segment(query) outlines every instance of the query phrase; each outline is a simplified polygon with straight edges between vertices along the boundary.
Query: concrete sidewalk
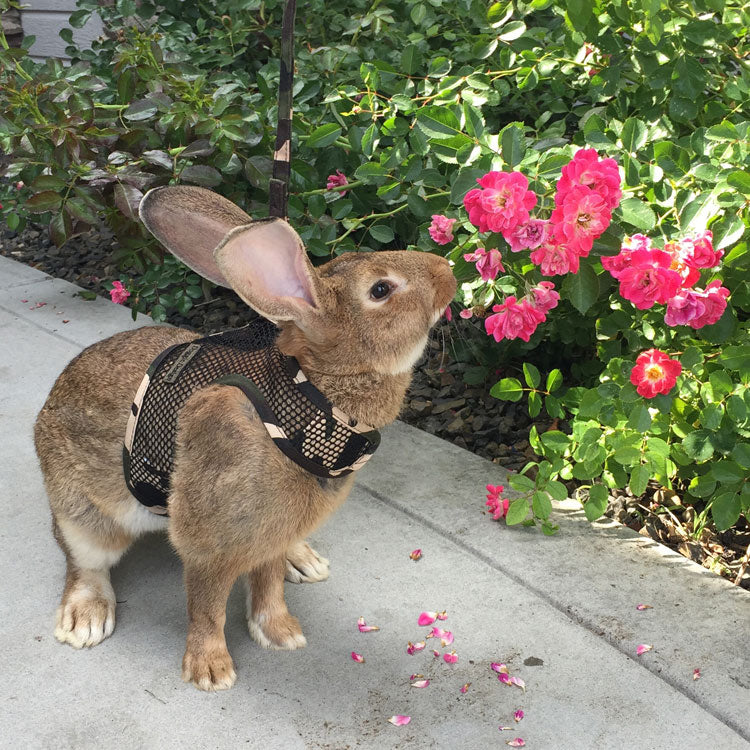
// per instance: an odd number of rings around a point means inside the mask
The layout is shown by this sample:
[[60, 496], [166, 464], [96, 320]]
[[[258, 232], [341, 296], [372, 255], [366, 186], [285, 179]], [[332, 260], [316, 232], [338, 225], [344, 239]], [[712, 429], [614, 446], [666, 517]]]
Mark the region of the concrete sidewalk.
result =
[[[485, 750], [522, 736], [528, 748], [550, 750], [750, 748], [750, 595], [655, 543], [608, 521], [590, 526], [574, 502], [558, 506], [561, 531], [555, 538], [493, 522], [483, 513], [485, 483], [503, 484], [504, 470], [465, 451], [400, 423], [384, 431], [382, 447], [363, 471], [348, 502], [311, 541], [331, 562], [331, 578], [324, 583], [286, 587], [290, 610], [301, 618], [308, 648], [295, 652], [264, 651], [248, 637], [239, 586], [229, 602], [226, 635], [239, 677], [232, 691], [206, 695], [179, 680], [187, 618], [180, 564], [163, 537], [155, 535], [136, 544], [113, 572], [118, 621], [114, 635], [94, 649], [78, 652], [54, 641], [53, 618], [63, 584], [63, 558], [51, 535], [49, 513], [32, 444], [32, 423], [60, 369], [87, 344], [134, 325], [127, 310], [102, 299], [83, 301], [76, 287], [0, 256], [0, 507], [0, 634], [0, 748], [330, 748], [432, 748]], [[446, 610], [459, 660], [454, 666], [433, 658], [431, 646], [410, 657], [405, 645], [428, 634], [416, 621], [422, 610]], [[499, 683], [489, 665], [500, 660], [526, 682], [526, 691]], [[409, 675], [420, 672], [432, 681], [427, 689], [411, 689]], [[411, 714], [410, 725], [397, 728], [386, 722], [392, 714]], [[361, 634], [355, 625], [360, 614], [381, 631]], [[419, 546], [425, 553], [421, 562], [410, 561], [409, 552]], [[639, 643], [653, 644], [653, 651], [636, 657]], [[351, 650], [365, 655], [364, 665], [351, 661]], [[512, 713], [521, 707], [526, 717], [516, 725]], [[653, 609], [636, 611], [637, 603], [651, 604]]]

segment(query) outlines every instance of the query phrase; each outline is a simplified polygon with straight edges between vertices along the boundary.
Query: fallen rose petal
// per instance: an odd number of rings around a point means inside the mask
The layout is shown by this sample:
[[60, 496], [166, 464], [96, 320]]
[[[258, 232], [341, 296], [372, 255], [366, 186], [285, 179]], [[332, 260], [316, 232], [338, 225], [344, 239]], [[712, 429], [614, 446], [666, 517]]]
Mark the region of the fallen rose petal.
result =
[[651, 605], [645, 604], [639, 604], [635, 607], [638, 611], [642, 611], [653, 608]]
[[351, 658], [356, 662], [360, 663], [364, 663], [365, 661], [364, 657], [360, 654], [353, 651], [351, 653]]
[[70, 320], [68, 319], [63, 319], [62, 322], [64, 324], [66, 324], [70, 322]]
[[460, 692], [464, 694], [468, 692], [469, 686], [470, 688], [471, 683], [466, 683], [460, 688]]
[[507, 726], [501, 726], [497, 728], [500, 730], [498, 731], [509, 731], [513, 729], [513, 727]]
[[503, 672], [498, 674], [498, 680], [505, 684], [511, 684], [511, 679], [510, 675], [506, 672]]
[[458, 656], [454, 650], [450, 653], [443, 654], [443, 658], [446, 663], [456, 663], [458, 660]]
[[441, 654], [440, 653], [437, 649], [433, 649], [433, 654], [435, 658], [439, 658]]
[[443, 648], [453, 643], [454, 639], [453, 633], [450, 631], [444, 631], [444, 635], [441, 639], [441, 644]]
[[430, 680], [428, 679], [423, 679], [412, 683], [410, 687], [417, 688], [425, 688], [430, 685]]
[[360, 632], [369, 632], [378, 631], [380, 628], [377, 626], [369, 626], [365, 624], [364, 616], [360, 616], [358, 622], [358, 628]]
[[507, 674], [508, 670], [506, 664], [502, 663], [491, 663], [491, 669], [498, 673], [502, 673]]
[[407, 651], [408, 655], [412, 655], [416, 652], [423, 650], [426, 646], [426, 641], [416, 643], [408, 642]]
[[439, 620], [443, 621], [447, 619], [447, 611], [443, 611], [436, 614], [436, 619]]
[[423, 674], [415, 673], [410, 676], [410, 680], [412, 681], [417, 679], [421, 679], [425, 677], [424, 676]]
[[435, 622], [437, 617], [437, 613], [433, 612], [422, 612], [419, 616], [418, 621], [418, 625], [423, 626], [430, 625]]
[[524, 747], [526, 743], [525, 742], [522, 738], [518, 737], [505, 743], [512, 747]]
[[695, 681], [701, 678], [701, 671], [698, 667], [693, 670], [693, 680]]
[[421, 559], [423, 555], [422, 550], [418, 548], [412, 551], [409, 556], [411, 560], [416, 561], [420, 560]]
[[400, 726], [407, 725], [411, 721], [411, 717], [406, 715], [394, 715], [389, 718], [388, 722], [396, 726]]
[[514, 719], [516, 722], [520, 722], [524, 717], [524, 711], [519, 709], [514, 712]]
[[653, 649], [653, 645], [641, 644], [637, 646], [636, 652], [639, 656], [643, 654], [652, 650]]
[[525, 682], [520, 678], [511, 675], [510, 679], [510, 683], [520, 688], [525, 692]]
[[21, 302], [24, 303], [28, 303], [28, 299], [22, 299]]

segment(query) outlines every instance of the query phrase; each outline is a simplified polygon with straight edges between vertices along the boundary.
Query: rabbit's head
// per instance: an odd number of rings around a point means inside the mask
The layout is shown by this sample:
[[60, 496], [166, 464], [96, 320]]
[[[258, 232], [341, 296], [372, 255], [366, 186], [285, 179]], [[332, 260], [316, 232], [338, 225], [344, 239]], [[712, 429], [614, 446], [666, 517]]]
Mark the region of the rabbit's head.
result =
[[424, 349], [430, 327], [437, 321], [455, 293], [456, 284], [447, 260], [431, 254], [411, 251], [391, 251], [372, 253], [347, 253], [315, 269], [310, 263], [299, 235], [281, 218], [255, 221], [227, 199], [203, 188], [180, 186], [153, 189], [141, 200], [140, 217], [151, 233], [176, 256], [202, 276], [222, 286], [230, 287], [252, 308], [281, 327], [283, 349], [316, 370], [333, 375], [377, 373], [388, 376], [408, 373]]

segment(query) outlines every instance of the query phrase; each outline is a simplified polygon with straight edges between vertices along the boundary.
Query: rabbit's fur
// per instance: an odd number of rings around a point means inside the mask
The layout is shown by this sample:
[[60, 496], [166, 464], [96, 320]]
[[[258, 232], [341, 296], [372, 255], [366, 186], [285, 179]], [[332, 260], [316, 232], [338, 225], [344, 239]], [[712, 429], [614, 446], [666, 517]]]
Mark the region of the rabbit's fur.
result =
[[[251, 637], [267, 648], [293, 649], [306, 645], [298, 620], [287, 612], [283, 591], [285, 571], [292, 580], [321, 580], [327, 576], [327, 564], [303, 539], [347, 498], [355, 475], [321, 481], [295, 464], [274, 445], [250, 402], [237, 387], [211, 385], [194, 393], [179, 414], [175, 463], [168, 503], [169, 519], [151, 513], [129, 493], [123, 477], [122, 444], [132, 399], [149, 364], [166, 347], [196, 338], [196, 334], [170, 327], [149, 327], [117, 334], [84, 350], [61, 373], [35, 423], [35, 442], [52, 511], [54, 534], [66, 556], [67, 574], [55, 631], [57, 639], [77, 647], [97, 645], [114, 629], [115, 599], [108, 572], [138, 535], [165, 527], [184, 565], [189, 618], [183, 677], [206, 691], [231, 687], [236, 677], [224, 637], [226, 599], [236, 578], [245, 576], [248, 593], [248, 624]], [[281, 220], [255, 222], [226, 199], [200, 188], [174, 187], [154, 190], [145, 197], [140, 212], [146, 226], [176, 255], [207, 278], [233, 288], [252, 307], [281, 326], [278, 345], [284, 354], [296, 357], [308, 378], [334, 405], [359, 421], [379, 428], [397, 418], [415, 362], [425, 346], [427, 334], [455, 293], [455, 281], [447, 261], [431, 254], [405, 251], [347, 254], [313, 269], [294, 230]], [[381, 301], [371, 297], [372, 286], [383, 279], [393, 288]]]

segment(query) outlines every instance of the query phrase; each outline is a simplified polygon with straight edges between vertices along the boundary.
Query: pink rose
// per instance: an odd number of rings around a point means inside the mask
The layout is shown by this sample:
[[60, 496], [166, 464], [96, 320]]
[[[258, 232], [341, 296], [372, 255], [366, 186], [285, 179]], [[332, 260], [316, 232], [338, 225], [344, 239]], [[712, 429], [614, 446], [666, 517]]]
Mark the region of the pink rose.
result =
[[721, 285], [721, 281], [715, 280], [710, 282], [701, 296], [705, 309], [703, 313], [689, 323], [692, 328], [697, 329], [716, 323], [722, 316], [727, 306], [727, 299], [730, 294], [729, 290]]
[[621, 296], [630, 301], [639, 309], [648, 309], [656, 303], [663, 304], [676, 295], [683, 283], [679, 273], [671, 269], [672, 259], [668, 253], [657, 249], [650, 250], [636, 250], [629, 253], [628, 265], [619, 272], [620, 290]]
[[[332, 174], [327, 177], [326, 189], [333, 190], [334, 188], [344, 186], [348, 184], [348, 179], [344, 173], [337, 169], [335, 174]], [[342, 190], [338, 191], [341, 197], [345, 196], [348, 191]]]
[[529, 213], [538, 200], [535, 194], [528, 189], [528, 179], [520, 172], [502, 172], [492, 171], [477, 180], [482, 188], [469, 191], [464, 198], [464, 204], [468, 212], [471, 223], [478, 227], [481, 232], [493, 231], [509, 234], [520, 224], [528, 223]]
[[471, 262], [476, 262], [476, 266], [481, 278], [485, 281], [491, 281], [495, 279], [498, 273], [505, 270], [502, 261], [501, 253], [496, 248], [486, 252], [484, 248], [478, 248], [474, 253], [464, 254], [464, 260]]
[[577, 186], [584, 186], [589, 188], [600, 196], [606, 206], [610, 211], [618, 206], [622, 195], [620, 186], [621, 182], [617, 162], [611, 158], [605, 158], [600, 161], [596, 149], [582, 149], [577, 152], [569, 163], [562, 168], [561, 177], [557, 184], [557, 194], [555, 198], [556, 205], [562, 205], [568, 192]]
[[497, 342], [505, 339], [509, 340], [519, 338], [527, 342], [535, 331], [539, 323], [545, 321], [545, 315], [535, 308], [528, 300], [524, 299], [518, 302], [515, 296], [508, 296], [503, 304], [493, 306], [493, 314], [485, 319], [485, 327], [487, 334], [493, 336]]
[[554, 210], [550, 218], [555, 237], [560, 243], [564, 243], [581, 257], [588, 256], [594, 240], [604, 232], [611, 222], [611, 210], [601, 196], [589, 187], [579, 185], [571, 188]]
[[531, 253], [530, 258], [533, 263], [540, 266], [541, 273], [545, 276], [564, 275], [570, 272], [577, 273], [579, 268], [579, 256], [566, 245], [557, 243], [555, 240], [549, 240], [540, 247]]
[[687, 237], [680, 240], [681, 255], [687, 265], [696, 268], [712, 268], [718, 265], [723, 255], [723, 250], [714, 250], [712, 243], [712, 232], [709, 230], [705, 230], [694, 237]]
[[682, 370], [680, 362], [672, 359], [662, 351], [655, 349], [649, 349], [639, 355], [630, 376], [631, 383], [636, 386], [637, 393], [646, 398], [652, 398], [659, 394], [667, 394], [674, 386]]
[[444, 245], [450, 243], [454, 238], [452, 227], [456, 220], [448, 218], [442, 215], [432, 215], [432, 222], [428, 230], [433, 241], [440, 245]]
[[691, 325], [693, 321], [699, 319], [705, 312], [706, 307], [700, 296], [695, 290], [685, 289], [681, 290], [667, 302], [667, 309], [664, 320], [666, 324], [673, 327], [680, 325]]
[[539, 311], [545, 314], [550, 310], [557, 306], [560, 298], [559, 294], [554, 290], [554, 286], [553, 282], [543, 281], [531, 289], [531, 294], [533, 297], [533, 304]]
[[486, 485], [487, 493], [487, 500], [485, 504], [492, 515], [493, 520], [498, 520], [502, 517], [506, 517], [510, 503], [509, 499], [503, 498], [501, 493], [504, 491], [504, 487], [499, 485], [495, 486], [489, 484]]
[[509, 245], [512, 252], [518, 252], [525, 249], [535, 249], [541, 245], [547, 238], [549, 231], [549, 222], [544, 220], [536, 219], [531, 219], [524, 224], [519, 224], [510, 234], [504, 236]]
[[115, 280], [113, 283], [113, 287], [109, 292], [112, 301], [117, 304], [123, 304], [127, 300], [131, 293], [125, 288], [119, 280]]

